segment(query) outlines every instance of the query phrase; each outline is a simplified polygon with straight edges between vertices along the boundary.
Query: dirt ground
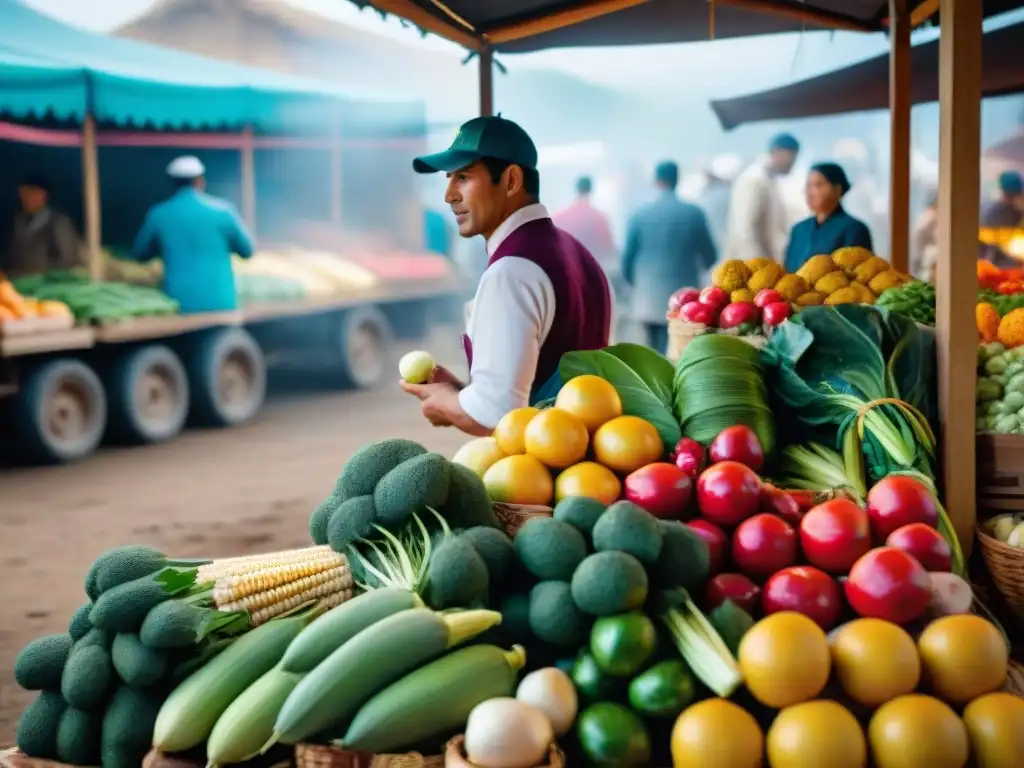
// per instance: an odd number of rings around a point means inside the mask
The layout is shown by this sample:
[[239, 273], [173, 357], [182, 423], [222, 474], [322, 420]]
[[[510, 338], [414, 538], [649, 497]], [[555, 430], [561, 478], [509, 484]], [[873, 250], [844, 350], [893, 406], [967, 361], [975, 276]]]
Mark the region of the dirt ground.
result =
[[83, 463], [65, 467], [32, 469], [0, 469], [0, 660], [0, 746], [12, 743], [20, 712], [32, 697], [15, 686], [12, 669], [15, 656], [28, 641], [41, 635], [65, 631], [73, 611], [84, 601], [83, 580], [91, 561], [106, 548], [128, 543], [145, 543], [179, 557], [230, 556], [310, 545], [306, 524], [310, 513], [330, 490], [346, 458], [362, 444], [383, 437], [404, 436], [450, 456], [466, 438], [455, 431], [434, 429], [422, 419], [415, 401], [394, 387], [367, 393], [341, 393], [323, 390], [292, 375], [281, 382], [256, 423], [234, 430], [186, 433], [167, 445], [103, 451]]

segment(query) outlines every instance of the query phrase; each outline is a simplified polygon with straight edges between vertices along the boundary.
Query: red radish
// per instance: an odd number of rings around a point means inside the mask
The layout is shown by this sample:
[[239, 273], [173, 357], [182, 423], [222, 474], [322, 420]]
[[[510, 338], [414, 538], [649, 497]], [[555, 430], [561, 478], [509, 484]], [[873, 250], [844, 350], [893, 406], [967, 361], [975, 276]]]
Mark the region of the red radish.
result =
[[902, 550], [915, 558], [928, 572], [937, 572], [950, 571], [952, 567], [952, 549], [944, 537], [934, 528], [924, 523], [912, 523], [899, 528], [889, 535], [885, 542], [886, 546]]
[[710, 445], [709, 452], [710, 459], [713, 464], [725, 461], [734, 461], [744, 465], [757, 472], [762, 468], [764, 461], [764, 453], [756, 433], [748, 427], [743, 425], [735, 425], [722, 430], [714, 439]]
[[748, 467], [735, 461], [722, 461], [704, 470], [697, 479], [697, 502], [700, 513], [710, 521], [724, 527], [733, 527], [757, 512], [760, 496], [760, 481], [756, 473]]
[[935, 497], [931, 490], [920, 481], [912, 477], [904, 475], [891, 475], [882, 479], [871, 488], [867, 496], [867, 511], [871, 521], [872, 534], [876, 543], [882, 544], [894, 530], [911, 523], [920, 522], [937, 528], [938, 516], [938, 509]]
[[868, 552], [854, 564], [844, 585], [847, 600], [855, 612], [862, 617], [878, 618], [902, 625], [918, 619], [925, 613], [932, 598], [931, 581], [925, 568], [911, 556], [900, 550], [889, 547], [878, 547]]
[[770, 288], [763, 288], [754, 297], [753, 302], [757, 307], [762, 309], [767, 305], [775, 303], [784, 302], [783, 296], [775, 290]]
[[706, 457], [704, 447], [694, 439], [684, 437], [676, 444], [673, 460], [676, 466], [692, 479], [696, 479], [705, 466]]
[[809, 563], [829, 573], [846, 574], [856, 561], [871, 549], [870, 521], [866, 512], [849, 499], [834, 499], [814, 507], [804, 515], [800, 525], [800, 540], [805, 557]]
[[676, 312], [684, 305], [698, 300], [700, 295], [700, 290], [695, 288], [682, 288], [673, 293], [668, 302], [668, 312]]
[[713, 325], [715, 318], [715, 312], [714, 308], [708, 305], [697, 302], [691, 302], [682, 306], [678, 312], [678, 317], [687, 322], [708, 325]]
[[705, 607], [707, 611], [712, 611], [726, 600], [730, 600], [749, 614], [755, 615], [759, 606], [760, 588], [744, 575], [733, 573], [724, 573], [716, 576], [709, 581], [705, 595]]
[[715, 286], [709, 286], [701, 290], [697, 300], [702, 304], [712, 307], [716, 312], [729, 303], [729, 294], [725, 292], [722, 288]]
[[674, 464], [659, 462], [644, 466], [627, 476], [624, 483], [624, 498], [658, 518], [677, 519], [683, 516], [692, 494], [692, 480]]
[[751, 302], [735, 302], [727, 305], [722, 309], [719, 315], [719, 327], [725, 329], [736, 327], [745, 323], [753, 323], [757, 321], [759, 312], [756, 306]]
[[767, 581], [762, 592], [762, 607], [765, 615], [783, 611], [795, 611], [806, 615], [818, 624], [826, 632], [833, 628], [841, 615], [842, 605], [842, 593], [836, 580], [817, 568], [806, 566], [795, 566], [780, 570]]
[[731, 554], [733, 564], [743, 573], [753, 576], [765, 577], [785, 567], [793, 564], [796, 558], [797, 538], [794, 528], [777, 516], [763, 513], [755, 515], [741, 523], [733, 533]]
[[760, 511], [777, 515], [795, 528], [799, 528], [803, 516], [803, 512], [795, 498], [789, 493], [781, 490], [770, 484], [762, 483], [762, 491], [760, 503]]
[[768, 327], [774, 327], [779, 325], [790, 317], [792, 313], [792, 309], [789, 303], [783, 301], [778, 302], [765, 305], [762, 310], [764, 322]]
[[974, 596], [971, 586], [963, 579], [951, 573], [941, 572], [928, 574], [931, 582], [932, 597], [928, 610], [929, 615], [936, 617], [949, 615], [966, 614], [972, 611]]
[[709, 554], [709, 570], [712, 577], [722, 571], [726, 563], [729, 543], [726, 533], [714, 523], [698, 518], [685, 523], [707, 543]]

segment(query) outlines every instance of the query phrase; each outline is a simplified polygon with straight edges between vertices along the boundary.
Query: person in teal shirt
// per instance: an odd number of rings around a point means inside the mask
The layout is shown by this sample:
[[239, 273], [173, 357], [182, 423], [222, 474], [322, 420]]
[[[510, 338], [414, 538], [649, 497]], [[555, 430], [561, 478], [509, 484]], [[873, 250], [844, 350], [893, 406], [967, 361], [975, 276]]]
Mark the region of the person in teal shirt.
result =
[[843, 168], [837, 164], [829, 162], [816, 164], [810, 169], [806, 185], [806, 201], [813, 215], [793, 225], [785, 254], [785, 269], [787, 273], [794, 273], [813, 256], [820, 254], [830, 254], [839, 248], [857, 246], [872, 251], [873, 247], [870, 231], [864, 223], [850, 215], [843, 209], [840, 200], [851, 187]]
[[162, 257], [164, 264], [163, 291], [179, 303], [181, 313], [228, 311], [238, 309], [238, 303], [231, 254], [236, 253], [243, 258], [250, 258], [255, 250], [254, 242], [236, 210], [229, 202], [205, 193], [205, 169], [198, 157], [184, 156], [171, 161], [166, 171], [177, 189], [170, 198], [150, 209], [136, 238], [133, 249], [133, 257], [141, 262]]

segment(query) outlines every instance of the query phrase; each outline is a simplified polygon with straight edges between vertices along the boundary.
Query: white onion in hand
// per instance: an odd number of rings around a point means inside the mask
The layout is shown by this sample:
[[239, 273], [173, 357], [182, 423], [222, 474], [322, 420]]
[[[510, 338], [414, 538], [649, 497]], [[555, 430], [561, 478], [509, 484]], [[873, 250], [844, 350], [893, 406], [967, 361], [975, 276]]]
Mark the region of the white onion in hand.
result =
[[413, 351], [404, 355], [399, 362], [399, 371], [403, 380], [411, 384], [422, 384], [427, 382], [435, 366], [435, 361], [429, 353], [424, 351]]

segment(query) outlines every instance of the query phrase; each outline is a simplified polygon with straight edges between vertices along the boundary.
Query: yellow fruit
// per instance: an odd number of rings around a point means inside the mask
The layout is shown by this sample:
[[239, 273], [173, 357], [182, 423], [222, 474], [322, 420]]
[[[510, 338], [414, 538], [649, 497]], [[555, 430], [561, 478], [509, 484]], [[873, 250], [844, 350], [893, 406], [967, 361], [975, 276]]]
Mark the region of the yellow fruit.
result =
[[968, 735], [964, 725], [948, 705], [930, 696], [914, 694], [899, 697], [881, 706], [872, 717], [867, 731], [874, 765], [878, 768], [962, 768], [968, 761]]
[[914, 641], [907, 632], [895, 624], [875, 618], [862, 618], [851, 622], [838, 630], [831, 643], [832, 664], [838, 680], [844, 691], [852, 700], [870, 707], [876, 707], [898, 696], [913, 693], [920, 680], [920, 662]]
[[555, 407], [540, 411], [527, 425], [524, 442], [526, 453], [536, 458], [549, 467], [563, 469], [579, 462], [586, 456], [589, 440], [587, 429], [582, 420], [567, 411]]
[[830, 651], [825, 633], [815, 622], [802, 614], [791, 611], [774, 613], [755, 624], [744, 636], [740, 644], [738, 655], [739, 665], [749, 691], [760, 702], [770, 707], [779, 709], [813, 699], [823, 690], [828, 680], [831, 666]]
[[660, 435], [652, 424], [638, 417], [632, 416], [621, 416], [606, 423], [595, 432], [593, 440], [594, 455], [599, 463], [619, 473], [628, 474], [648, 464], [658, 461], [662, 456], [664, 448]]
[[807, 768], [812, 765], [833, 768], [864, 768], [867, 764], [867, 742], [861, 726], [849, 711], [836, 702], [824, 700], [815, 700], [785, 708], [776, 716], [767, 734], [767, 752], [770, 768]]
[[734, 259], [725, 261], [718, 265], [712, 273], [712, 283], [729, 293], [744, 288], [750, 276], [750, 271], [743, 261]]
[[763, 768], [764, 736], [756, 720], [745, 710], [733, 702], [719, 698], [713, 698], [692, 705], [681, 713], [674, 724], [671, 736], [671, 751], [674, 768], [688, 768], [692, 766], [702, 768]]
[[814, 256], [809, 259], [797, 270], [796, 274], [805, 280], [808, 284], [813, 285], [817, 283], [822, 277], [829, 273], [840, 269], [833, 263], [830, 254], [820, 254]]
[[969, 737], [973, 758], [977, 768], [1019, 768], [1024, 762], [1024, 700], [1007, 692], [996, 692], [975, 699], [964, 709], [963, 718]]
[[757, 272], [764, 267], [776, 263], [772, 259], [761, 257], [753, 258], [746, 261], [746, 265], [749, 271], [753, 274]]
[[809, 291], [802, 294], [793, 302], [799, 306], [814, 306], [823, 304], [824, 299], [824, 295], [815, 291]]
[[622, 415], [622, 405], [620, 397], [614, 386], [604, 379], [594, 375], [580, 375], [568, 381], [559, 392], [556, 398], [555, 407], [573, 414], [579, 418], [591, 433], [608, 421]]
[[752, 271], [753, 273], [749, 279], [747, 287], [755, 294], [761, 290], [768, 288], [773, 288], [778, 281], [782, 278], [785, 273], [781, 265], [775, 262], [767, 262], [757, 269]]
[[534, 416], [540, 413], [539, 409], [531, 407], [526, 407], [509, 411], [499, 422], [492, 434], [502, 451], [507, 455], [525, 454], [524, 434], [527, 426]]
[[754, 294], [750, 289], [745, 288], [733, 291], [730, 293], [730, 302], [734, 303], [753, 302]]
[[992, 623], [981, 617], [971, 614], [942, 617], [927, 626], [918, 639], [918, 649], [925, 678], [936, 696], [952, 704], [964, 704], [982, 695], [998, 690], [1005, 682], [1008, 666], [1008, 650], [1001, 634]]
[[555, 479], [555, 502], [568, 497], [587, 497], [596, 499], [607, 506], [618, 500], [622, 489], [620, 479], [608, 468], [595, 462], [581, 462], [562, 471]]
[[845, 270], [851, 271], [859, 265], [872, 257], [872, 253], [866, 249], [860, 247], [852, 246], [840, 248], [833, 252], [831, 256], [833, 263]]
[[787, 274], [779, 279], [773, 288], [786, 300], [792, 302], [810, 290], [808, 283], [801, 276], [794, 274]]
[[460, 448], [452, 459], [453, 463], [463, 465], [481, 477], [494, 463], [506, 456], [493, 437], [481, 437], [469, 441]]
[[549, 470], [535, 457], [523, 455], [513, 455], [500, 459], [484, 473], [483, 483], [492, 501], [512, 504], [550, 506], [553, 495], [553, 481]]
[[843, 272], [835, 271], [824, 275], [814, 282], [814, 290], [825, 295], [830, 295], [843, 288], [846, 288], [849, 284], [849, 280]]

